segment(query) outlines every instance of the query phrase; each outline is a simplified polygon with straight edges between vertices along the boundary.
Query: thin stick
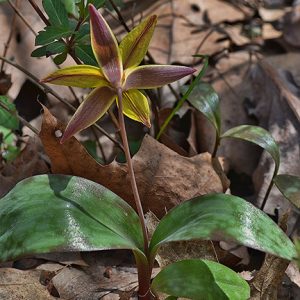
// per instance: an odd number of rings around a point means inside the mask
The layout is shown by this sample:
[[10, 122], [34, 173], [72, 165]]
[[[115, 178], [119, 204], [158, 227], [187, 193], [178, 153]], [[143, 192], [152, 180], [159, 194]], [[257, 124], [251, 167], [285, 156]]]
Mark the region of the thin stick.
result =
[[[7, 40], [5, 44], [3, 53], [3, 57], [6, 57], [7, 52], [11, 41], [12, 39], [13, 33], [15, 28], [16, 16], [16, 11], [13, 16], [12, 22], [11, 23], [10, 32]], [[2, 62], [0, 72], [1, 74], [3, 71], [5, 62], [3, 60]], [[17, 0], [16, 5], [17, 8], [19, 1]]]
[[[21, 66], [11, 61], [4, 57], [0, 56], [0, 60], [2, 60], [18, 69], [28, 76], [32, 81], [36, 83], [41, 87], [43, 88], [45, 93], [49, 93], [51, 94], [61, 102], [68, 106], [73, 112], [76, 111], [76, 108], [66, 100], [58, 95], [58, 94], [44, 83], [40, 82], [40, 80]], [[123, 150], [123, 146], [114, 138], [101, 127], [99, 125], [95, 124], [94, 123], [95, 128], [117, 145], [119, 148]]]
[[34, 0], [28, 0], [34, 9], [46, 25], [49, 26], [50, 24], [50, 23], [46, 17], [43, 13], [39, 8], [37, 4], [36, 4]]
[[109, 0], [110, 3], [116, 12], [118, 16], [120, 22], [126, 30], [128, 33], [130, 30], [125, 21], [117, 6], [116, 5], [113, 0]]
[[26, 25], [35, 36], [37, 35], [37, 34], [32, 27], [24, 17], [23, 15], [17, 7], [9, 0], [7, 0], [8, 3], [12, 8], [15, 12], [21, 19]]
[[218, 255], [217, 254], [214, 244], [212, 240], [210, 240], [211, 245], [215, 256], [216, 257], [216, 261], [219, 263]]
[[142, 227], [143, 234], [144, 240], [144, 251], [147, 256], [148, 253], [148, 244], [149, 242], [147, 230], [145, 222], [143, 210], [138, 190], [137, 186], [133, 167], [129, 148], [126, 131], [125, 123], [123, 113], [123, 107], [122, 90], [120, 87], [117, 92], [118, 96], [118, 111], [120, 130], [122, 138], [125, 155], [128, 166], [128, 170], [133, 194], [137, 210]]
[[95, 141], [99, 148], [101, 153], [101, 155], [105, 164], [107, 163], [107, 161], [104, 150], [100, 142], [96, 131], [94, 127], [91, 127], [91, 129], [95, 139]]
[[16, 116], [21, 122], [37, 135], [39, 135], [39, 131], [26, 120], [19, 115], [18, 113], [14, 112], [11, 111], [6, 105], [1, 102], [0, 101], [0, 106], [5, 110], [11, 114]]
[[120, 128], [119, 123], [112, 110], [112, 106], [108, 111], [108, 113], [113, 123], [115, 128], [116, 128], [117, 131], [120, 131]]

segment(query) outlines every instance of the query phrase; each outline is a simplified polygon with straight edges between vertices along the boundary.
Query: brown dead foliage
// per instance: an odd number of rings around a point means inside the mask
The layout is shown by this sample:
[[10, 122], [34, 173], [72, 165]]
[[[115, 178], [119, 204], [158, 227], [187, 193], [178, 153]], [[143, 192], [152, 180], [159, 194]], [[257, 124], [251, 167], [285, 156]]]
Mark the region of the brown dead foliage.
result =
[[[140, 150], [133, 158], [133, 162], [137, 183], [142, 201], [143, 206], [145, 211], [150, 210], [159, 217], [163, 216], [165, 212], [185, 200], [204, 194], [223, 191], [222, 183], [211, 164], [211, 158], [210, 154], [206, 153], [195, 156], [191, 158], [184, 157], [174, 152], [149, 136], [146, 136], [143, 141]], [[126, 164], [121, 164], [115, 161], [105, 166], [98, 163], [89, 155], [85, 149], [74, 137], [62, 144], [59, 141], [55, 134], [59, 130], [63, 132], [64, 126], [44, 106], [44, 115], [40, 135], [45, 150], [51, 161], [52, 172], [56, 173], [74, 175], [83, 177], [99, 183], [113, 191], [129, 203], [134, 207], [133, 197], [130, 186], [130, 181], [127, 172]]]

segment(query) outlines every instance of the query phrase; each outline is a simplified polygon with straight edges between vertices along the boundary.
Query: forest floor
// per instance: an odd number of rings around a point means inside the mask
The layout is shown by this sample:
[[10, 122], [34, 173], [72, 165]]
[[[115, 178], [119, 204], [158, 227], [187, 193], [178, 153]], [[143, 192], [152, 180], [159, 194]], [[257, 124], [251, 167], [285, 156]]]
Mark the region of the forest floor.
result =
[[[156, 63], [185, 65], [201, 69], [203, 60], [193, 54], [209, 55], [209, 66], [203, 80], [212, 85], [220, 100], [222, 133], [237, 125], [245, 124], [261, 126], [270, 132], [280, 148], [281, 158], [279, 173], [300, 176], [300, 1], [268, 0], [183, 0], [128, 0], [118, 2], [123, 19], [130, 28], [148, 15], [158, 14], [158, 23], [148, 51]], [[75, 136], [80, 143], [60, 145], [52, 134], [54, 129], [63, 129], [73, 112], [61, 99], [76, 106], [87, 93], [86, 89], [51, 86], [57, 97], [37, 81], [57, 68], [50, 57], [37, 58], [30, 55], [35, 48], [35, 35], [46, 26], [27, 1], [10, 1], [16, 8], [21, 18], [7, 1], [0, 1], [0, 55], [12, 61], [16, 66], [0, 61], [0, 95], [8, 96], [22, 119], [20, 128], [13, 130], [13, 140], [3, 140], [6, 133], [0, 119], [0, 197], [4, 196], [22, 179], [35, 175], [53, 173], [71, 174], [91, 179], [109, 188], [130, 203], [132, 196], [128, 190], [129, 182], [124, 176], [124, 155], [117, 145], [94, 128], [86, 130]], [[126, 123], [133, 160], [144, 209], [161, 219], [167, 210], [192, 197], [213, 192], [226, 192], [243, 198], [260, 208], [273, 174], [274, 163], [267, 152], [248, 142], [229, 139], [222, 141], [217, 153], [224, 172], [220, 179], [210, 160], [214, 145], [214, 129], [201, 112], [185, 102], [173, 119], [159, 142], [154, 138], [157, 132], [156, 125], [149, 129], [126, 118]], [[137, 274], [131, 252], [123, 250], [43, 254], [0, 264], [0, 299], [10, 300], [23, 299], [74, 299], [78, 300], [109, 299], [134, 299], [137, 285]], [[251, 283], [252, 299], [300, 299], [300, 273], [295, 264], [267, 255], [243, 246], [221, 242], [191, 242], [162, 249], [154, 273], [170, 262], [183, 258], [204, 258], [218, 261], [238, 272]], [[299, 236], [299, 209], [289, 203], [274, 185], [263, 210], [285, 229], [288, 235], [294, 239]], [[190, 83], [190, 78], [184, 79], [153, 92], [156, 106], [155, 124], [161, 125], [181, 97], [180, 86]], [[114, 33], [120, 38], [126, 33], [114, 10], [105, 9], [104, 13]], [[108, 114], [97, 123], [118, 141], [120, 134]], [[149, 229], [153, 226], [153, 215], [148, 213], [147, 218]], [[62, 66], [74, 65], [73, 59], [69, 56]], [[109, 171], [120, 174], [113, 178], [104, 176]], [[48, 108], [43, 114], [41, 103]], [[83, 146], [96, 160], [90, 158]], [[42, 1], [35, 1], [41, 9]], [[107, 165], [105, 173], [101, 165]]]

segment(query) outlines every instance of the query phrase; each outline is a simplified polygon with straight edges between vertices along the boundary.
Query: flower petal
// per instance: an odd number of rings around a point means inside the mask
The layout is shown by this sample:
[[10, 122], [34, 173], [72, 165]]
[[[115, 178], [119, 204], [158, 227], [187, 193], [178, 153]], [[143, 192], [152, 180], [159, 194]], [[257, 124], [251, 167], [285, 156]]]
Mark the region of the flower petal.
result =
[[106, 77], [111, 83], [114, 87], [119, 87], [120, 85], [123, 70], [120, 52], [119, 50], [117, 41], [115, 37], [110, 28], [104, 19], [93, 5], [89, 4], [90, 19], [91, 29], [91, 43], [94, 54]]
[[88, 127], [94, 123], [100, 118], [102, 117], [112, 104], [116, 97], [115, 92], [108, 87], [104, 86], [101, 86], [92, 91], [87, 97], [81, 104], [69, 122], [64, 133], [62, 138], [60, 142], [62, 143], [71, 137], [76, 133]]
[[96, 87], [103, 84], [108, 83], [100, 69], [96, 67], [87, 65], [79, 65], [77, 66], [73, 66], [58, 70], [53, 73], [49, 74], [48, 76], [41, 80], [41, 82], [54, 84], [58, 85], [71, 86], [83, 88], [91, 88]]
[[182, 66], [162, 65], [148, 65], [146, 66], [142, 66], [130, 69], [125, 72], [125, 83], [123, 88], [124, 90], [133, 89], [147, 89], [160, 87], [162, 86], [178, 80], [186, 76], [191, 74], [197, 70], [189, 67]]
[[140, 91], [136, 90], [129, 90], [131, 91], [124, 92], [123, 95], [123, 113], [128, 117], [136, 121], [143, 123], [146, 127], [151, 127], [150, 117], [150, 113], [149, 104], [147, 98]]
[[149, 44], [153, 34], [157, 21], [157, 17], [158, 16], [154, 15], [149, 17], [138, 25], [131, 31], [127, 34], [121, 42], [119, 47], [121, 52], [123, 67], [125, 69], [139, 65], [143, 59], [148, 49]]

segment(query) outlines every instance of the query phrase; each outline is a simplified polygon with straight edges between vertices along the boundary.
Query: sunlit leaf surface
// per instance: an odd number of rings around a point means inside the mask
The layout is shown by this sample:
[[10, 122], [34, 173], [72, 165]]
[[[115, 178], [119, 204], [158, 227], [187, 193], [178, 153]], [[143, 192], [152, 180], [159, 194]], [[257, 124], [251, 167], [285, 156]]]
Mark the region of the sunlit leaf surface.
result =
[[79, 177], [60, 175], [39, 175], [24, 180], [16, 185], [5, 197], [0, 200], [0, 261], [7, 261], [25, 255], [55, 251], [86, 251], [108, 249], [132, 249], [138, 252], [143, 248], [142, 235], [137, 214], [129, 205], [111, 191], [96, 183]]
[[[191, 299], [220, 300], [245, 300], [250, 298], [250, 288], [246, 281], [232, 270], [218, 263], [210, 261], [204, 260], [190, 259], [192, 260], [183, 260], [169, 265], [160, 272], [154, 279], [152, 283], [152, 289], [178, 297], [183, 297]], [[176, 299], [175, 297], [171, 297], [169, 299]]]

